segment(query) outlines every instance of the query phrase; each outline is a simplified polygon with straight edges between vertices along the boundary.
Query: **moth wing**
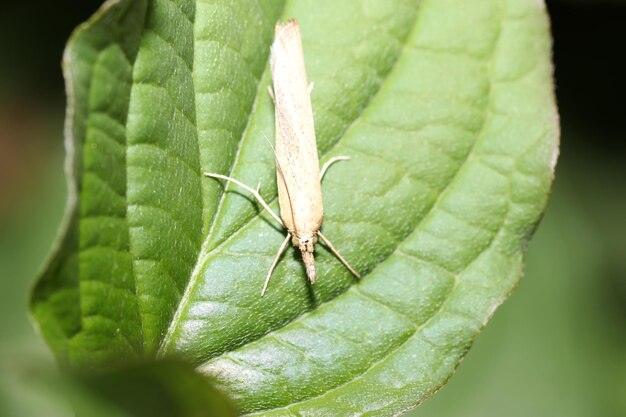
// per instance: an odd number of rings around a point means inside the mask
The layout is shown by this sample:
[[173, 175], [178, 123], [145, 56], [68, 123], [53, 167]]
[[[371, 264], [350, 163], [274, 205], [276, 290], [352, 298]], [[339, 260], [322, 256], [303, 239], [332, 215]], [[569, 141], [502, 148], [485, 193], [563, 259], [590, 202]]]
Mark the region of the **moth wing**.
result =
[[323, 216], [323, 208], [318, 157], [312, 109], [305, 68], [300, 34], [297, 22], [293, 20], [285, 24], [277, 24], [275, 39], [271, 49], [270, 62], [272, 73], [274, 92], [276, 128], [275, 147], [277, 162], [277, 182], [281, 217], [287, 228], [297, 235], [304, 233], [314, 234], [321, 227]]

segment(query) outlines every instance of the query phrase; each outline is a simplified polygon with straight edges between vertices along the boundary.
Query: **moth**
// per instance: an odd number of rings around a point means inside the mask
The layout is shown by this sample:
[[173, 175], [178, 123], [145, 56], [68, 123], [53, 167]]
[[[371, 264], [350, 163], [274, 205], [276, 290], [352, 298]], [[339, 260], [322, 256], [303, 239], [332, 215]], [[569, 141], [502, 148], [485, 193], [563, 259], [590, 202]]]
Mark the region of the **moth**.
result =
[[261, 293], [265, 294], [272, 274], [290, 241], [301, 253], [307, 276], [312, 285], [318, 279], [314, 256], [314, 247], [320, 239], [328, 248], [346, 267], [356, 278], [361, 277], [341, 255], [320, 231], [323, 220], [323, 207], [321, 185], [321, 180], [331, 165], [337, 161], [350, 159], [345, 156], [338, 156], [331, 159], [320, 169], [319, 164], [310, 94], [312, 88], [307, 82], [301, 39], [298, 23], [293, 19], [284, 24], [278, 23], [275, 28], [275, 39], [271, 48], [270, 59], [273, 87], [269, 92], [275, 104], [275, 145], [276, 175], [280, 213], [280, 217], [273, 211], [260, 195], [258, 187], [254, 189], [233, 178], [215, 173], [204, 173], [207, 176], [232, 182], [249, 191], [269, 214], [288, 231], [267, 274]]

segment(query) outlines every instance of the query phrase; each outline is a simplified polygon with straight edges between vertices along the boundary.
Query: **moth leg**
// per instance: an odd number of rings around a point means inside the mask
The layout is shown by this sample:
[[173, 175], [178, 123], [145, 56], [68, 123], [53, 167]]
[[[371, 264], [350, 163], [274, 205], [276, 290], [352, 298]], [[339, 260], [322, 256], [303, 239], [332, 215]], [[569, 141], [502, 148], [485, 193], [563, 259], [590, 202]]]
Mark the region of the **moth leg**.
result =
[[215, 173], [209, 173], [205, 172], [204, 175], [209, 177], [226, 180], [227, 181], [232, 182], [250, 192], [263, 207], [278, 223], [284, 227], [283, 223], [279, 216], [273, 211], [261, 196], [258, 190], [248, 186], [237, 180], [233, 178], [219, 174]]
[[267, 89], [268, 91], [268, 93], [273, 103], [275, 104], [275, 98], [273, 90], [271, 85], [268, 85]]
[[310, 95], [312, 92], [314, 88], [314, 82], [310, 82], [308, 88], [308, 94]]
[[342, 161], [350, 160], [351, 158], [348, 156], [337, 156], [332, 158], [323, 165], [320, 172], [320, 181], [322, 180], [327, 171], [335, 162]]
[[343, 264], [356, 278], [360, 279], [361, 277], [359, 273], [355, 271], [345, 259], [335, 248], [332, 244], [322, 233], [318, 231], [317, 234], [321, 240], [331, 251]]
[[264, 296], [268, 286], [269, 282], [274, 270], [276, 267], [282, 255], [286, 249], [288, 245], [292, 235], [288, 232], [285, 239], [281, 245], [275, 258], [269, 270], [264, 283], [263, 287], [261, 291], [261, 296]]

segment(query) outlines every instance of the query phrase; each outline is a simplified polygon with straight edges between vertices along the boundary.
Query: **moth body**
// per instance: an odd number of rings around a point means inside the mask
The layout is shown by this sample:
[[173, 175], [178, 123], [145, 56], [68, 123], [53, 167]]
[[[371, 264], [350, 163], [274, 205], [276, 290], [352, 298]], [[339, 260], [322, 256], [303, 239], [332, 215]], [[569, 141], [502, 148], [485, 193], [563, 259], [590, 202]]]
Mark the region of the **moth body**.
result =
[[277, 164], [277, 179], [280, 214], [284, 224], [292, 235], [292, 244], [301, 250], [309, 282], [314, 283], [317, 278], [313, 252], [317, 240], [316, 236], [323, 222], [323, 207], [319, 165], [312, 109], [299, 28], [295, 20], [291, 20], [287, 24], [276, 24], [274, 43], [271, 48], [270, 61], [273, 84], [273, 94], [275, 106], [275, 149]]

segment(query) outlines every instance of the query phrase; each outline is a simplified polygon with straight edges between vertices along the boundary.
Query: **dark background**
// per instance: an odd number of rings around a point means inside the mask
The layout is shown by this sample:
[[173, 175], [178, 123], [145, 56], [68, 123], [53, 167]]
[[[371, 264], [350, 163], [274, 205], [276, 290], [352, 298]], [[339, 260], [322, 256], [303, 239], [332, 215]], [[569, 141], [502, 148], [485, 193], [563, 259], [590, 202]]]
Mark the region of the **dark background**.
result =
[[[624, 59], [626, 48], [626, 0], [548, 0], [553, 29], [556, 90], [562, 125], [561, 152], [551, 204], [529, 248], [525, 278], [513, 296], [502, 306], [459, 368], [458, 373], [441, 392], [409, 415], [416, 417], [622, 417], [626, 415], [626, 91]], [[63, 210], [65, 191], [62, 170], [62, 135], [65, 99], [60, 62], [62, 51], [71, 31], [99, 7], [100, 0], [29, 1], [0, 6], [0, 228], [0, 416], [71, 416], [68, 406], [38, 376], [54, 366], [47, 349], [34, 333], [27, 317], [28, 291], [34, 276], [48, 250]]]

